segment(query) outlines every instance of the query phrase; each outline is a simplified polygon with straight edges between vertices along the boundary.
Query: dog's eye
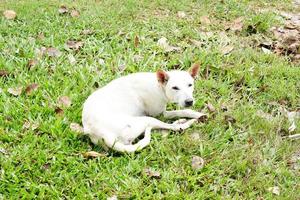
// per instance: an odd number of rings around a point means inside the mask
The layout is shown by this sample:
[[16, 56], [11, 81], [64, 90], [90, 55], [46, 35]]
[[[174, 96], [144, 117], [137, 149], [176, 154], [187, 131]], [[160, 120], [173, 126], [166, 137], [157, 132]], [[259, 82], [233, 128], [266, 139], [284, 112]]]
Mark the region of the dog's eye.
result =
[[188, 84], [188, 87], [191, 87], [192, 85], [193, 84]]
[[180, 89], [176, 86], [172, 87], [173, 90], [178, 90]]

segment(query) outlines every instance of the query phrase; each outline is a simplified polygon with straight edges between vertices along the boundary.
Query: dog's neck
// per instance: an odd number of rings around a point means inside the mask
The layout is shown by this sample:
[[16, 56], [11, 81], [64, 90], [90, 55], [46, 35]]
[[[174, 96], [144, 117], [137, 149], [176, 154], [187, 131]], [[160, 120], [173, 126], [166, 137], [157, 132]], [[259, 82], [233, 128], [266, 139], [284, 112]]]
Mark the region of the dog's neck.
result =
[[169, 101], [169, 100], [166, 94], [165, 87], [165, 86], [160, 83], [158, 83], [158, 87], [160, 91], [160, 93], [163, 95], [161, 95], [164, 99], [166, 103], [166, 105]]

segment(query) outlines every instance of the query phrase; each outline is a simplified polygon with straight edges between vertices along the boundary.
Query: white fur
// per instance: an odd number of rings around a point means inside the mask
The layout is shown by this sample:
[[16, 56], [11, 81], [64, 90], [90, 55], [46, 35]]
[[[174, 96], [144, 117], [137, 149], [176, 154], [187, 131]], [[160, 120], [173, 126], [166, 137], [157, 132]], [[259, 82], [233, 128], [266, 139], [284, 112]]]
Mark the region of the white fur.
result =
[[[116, 79], [111, 82], [90, 95], [84, 104], [83, 111], [83, 118], [82, 120], [85, 134], [88, 134], [92, 142], [96, 144], [102, 141], [109, 147], [121, 152], [133, 152], [143, 148], [150, 143], [151, 135], [151, 129], [158, 129], [183, 130], [187, 128], [204, 114], [189, 109], [173, 111], [166, 111], [166, 104], [171, 101], [183, 106], [186, 99], [193, 99], [193, 85], [189, 87], [188, 84], [193, 84], [194, 80], [188, 72], [182, 71], [167, 71], [168, 79], [165, 84], [159, 82], [155, 73], [136, 73]], [[184, 117], [194, 118], [183, 123], [176, 122], [172, 124], [165, 123], [153, 117], [163, 113], [166, 118]], [[143, 133], [145, 133], [145, 137], [135, 144], [131, 144], [133, 140]], [[175, 90], [171, 88], [177, 86], [181, 90]]]

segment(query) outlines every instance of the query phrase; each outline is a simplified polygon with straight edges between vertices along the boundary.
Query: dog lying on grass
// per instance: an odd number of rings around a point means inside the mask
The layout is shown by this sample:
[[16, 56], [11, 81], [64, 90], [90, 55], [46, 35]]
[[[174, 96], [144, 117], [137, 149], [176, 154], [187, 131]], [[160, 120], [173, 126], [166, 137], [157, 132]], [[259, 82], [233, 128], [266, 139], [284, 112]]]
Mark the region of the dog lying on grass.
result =
[[[183, 130], [189, 128], [195, 121], [206, 114], [187, 109], [170, 111], [166, 111], [166, 106], [168, 102], [173, 102], [178, 104], [182, 107], [189, 107], [193, 105], [194, 101], [193, 96], [194, 82], [199, 70], [199, 64], [195, 64], [187, 71], [180, 71], [176, 70], [166, 72], [160, 69], [155, 73], [134, 73], [114, 80], [105, 86], [91, 94], [84, 103], [82, 120], [85, 134], [89, 135], [91, 141], [95, 144], [102, 141], [109, 147], [117, 151], [124, 152], [133, 152], [141, 149], [145, 147], [150, 143], [151, 137], [151, 129], [167, 129], [175, 131]], [[160, 115], [161, 113], [167, 118], [191, 118], [183, 123], [182, 120], [178, 120], [171, 124], [165, 123], [153, 117]], [[144, 138], [134, 144], [131, 143], [144, 132]]]

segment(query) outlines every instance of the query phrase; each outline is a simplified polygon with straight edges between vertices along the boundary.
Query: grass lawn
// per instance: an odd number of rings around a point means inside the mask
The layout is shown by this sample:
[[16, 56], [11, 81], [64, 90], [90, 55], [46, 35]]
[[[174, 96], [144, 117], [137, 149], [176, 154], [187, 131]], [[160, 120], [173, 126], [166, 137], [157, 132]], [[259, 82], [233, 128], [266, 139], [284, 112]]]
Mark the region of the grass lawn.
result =
[[[245, 0], [195, 1], [155, 0], [151, 1], [83, 0], [70, 1], [40, 0], [1, 0], [0, 5], [0, 68], [2, 74], [0, 78], [0, 199], [105, 199], [114, 195], [121, 199], [300, 199], [300, 183], [299, 160], [291, 164], [291, 159], [296, 152], [300, 153], [300, 140], [285, 140], [282, 136], [300, 132], [300, 120], [296, 121], [298, 127], [290, 134], [288, 130], [290, 124], [284, 115], [280, 114], [280, 109], [285, 108], [289, 111], [300, 110], [300, 64], [290, 60], [289, 55], [280, 55], [262, 51], [261, 43], [275, 39], [270, 27], [283, 25], [285, 20], [278, 12], [300, 12], [299, 8], [290, 1], [251, 1]], [[182, 133], [171, 133], [167, 136], [160, 131], [154, 131], [150, 146], [135, 154], [124, 154], [108, 151], [106, 157], [86, 158], [82, 154], [89, 151], [106, 152], [103, 148], [92, 144], [88, 138], [70, 128], [71, 123], [81, 123], [82, 104], [91, 92], [116, 78], [133, 72], [178, 69], [187, 69], [195, 62], [201, 62], [201, 74], [195, 85], [196, 103], [193, 108], [210, 114], [207, 122], [196, 124]], [[192, 167], [192, 156], [199, 156], [205, 160], [204, 168], [196, 169]], [[6, 10], [13, 10], [18, 14], [14, 20], [8, 20], [1, 13]], [[158, 45], [158, 39], [167, 37], [169, 45], [177, 48], [166, 49]], [[64, 102], [61, 106], [58, 99], [63, 96], [69, 97], [71, 102]], [[148, 168], [160, 174], [152, 176], [144, 172]], [[62, 4], [70, 10], [63, 14], [64, 9], [58, 10]], [[66, 43], [71, 40], [83, 42], [79, 43]]]

